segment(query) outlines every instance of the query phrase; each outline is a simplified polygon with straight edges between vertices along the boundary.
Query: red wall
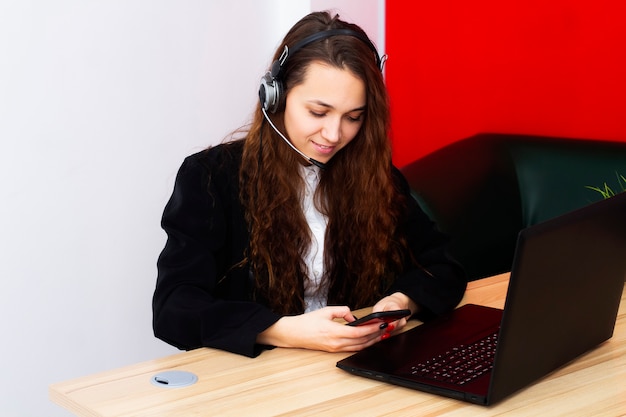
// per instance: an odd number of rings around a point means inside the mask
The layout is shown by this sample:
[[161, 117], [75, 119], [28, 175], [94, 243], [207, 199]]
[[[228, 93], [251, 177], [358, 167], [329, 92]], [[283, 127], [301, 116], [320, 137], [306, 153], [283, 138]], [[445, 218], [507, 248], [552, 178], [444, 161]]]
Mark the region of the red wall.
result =
[[517, 133], [626, 141], [626, 0], [432, 0], [428, 1], [388, 0], [386, 4], [386, 51], [389, 57], [385, 68], [391, 103], [394, 162], [400, 166], [454, 141], [482, 132]]

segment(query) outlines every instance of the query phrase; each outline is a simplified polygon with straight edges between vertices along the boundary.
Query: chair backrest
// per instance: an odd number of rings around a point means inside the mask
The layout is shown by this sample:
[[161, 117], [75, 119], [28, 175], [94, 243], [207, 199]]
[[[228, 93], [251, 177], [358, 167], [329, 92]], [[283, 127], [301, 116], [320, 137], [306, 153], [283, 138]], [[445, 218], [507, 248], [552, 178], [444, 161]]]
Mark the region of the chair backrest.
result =
[[524, 227], [536, 224], [604, 198], [602, 194], [589, 188], [594, 187], [603, 188], [605, 183], [615, 192], [621, 192], [621, 175], [626, 176], [626, 143], [598, 141], [543, 139], [512, 142], [508, 148], [516, 171], [522, 207], [522, 223]]
[[626, 143], [602, 141], [503, 134], [480, 134], [447, 146], [401, 168], [409, 183], [417, 200], [440, 228], [451, 236], [451, 252], [465, 267], [470, 280], [493, 275], [510, 269], [518, 233], [521, 229], [602, 199], [602, 195], [588, 187], [603, 187], [605, 182], [616, 191], [621, 191], [617, 176], [626, 174]]

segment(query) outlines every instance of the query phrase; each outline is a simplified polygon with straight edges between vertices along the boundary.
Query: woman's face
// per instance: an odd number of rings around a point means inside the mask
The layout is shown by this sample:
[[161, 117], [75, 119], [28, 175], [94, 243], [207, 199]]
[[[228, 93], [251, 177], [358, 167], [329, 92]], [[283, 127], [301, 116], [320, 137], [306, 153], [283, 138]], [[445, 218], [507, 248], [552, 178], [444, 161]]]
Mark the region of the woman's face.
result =
[[365, 83], [350, 71], [333, 67], [313, 61], [307, 68], [303, 82], [290, 90], [286, 98], [286, 105], [284, 115], [285, 128], [289, 139], [296, 148], [309, 157], [325, 164], [355, 137], [363, 123], [366, 101]]

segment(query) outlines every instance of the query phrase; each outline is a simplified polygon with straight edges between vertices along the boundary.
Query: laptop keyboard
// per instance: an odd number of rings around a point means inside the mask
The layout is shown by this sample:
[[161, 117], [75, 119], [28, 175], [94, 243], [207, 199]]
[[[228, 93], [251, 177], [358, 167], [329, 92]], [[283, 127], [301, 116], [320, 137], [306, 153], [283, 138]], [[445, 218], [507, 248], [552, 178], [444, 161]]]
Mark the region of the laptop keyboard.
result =
[[463, 385], [468, 383], [492, 369], [493, 365], [493, 361], [496, 350], [498, 331], [470, 344], [457, 346], [440, 355], [411, 367], [411, 373], [418, 376], [434, 380]]

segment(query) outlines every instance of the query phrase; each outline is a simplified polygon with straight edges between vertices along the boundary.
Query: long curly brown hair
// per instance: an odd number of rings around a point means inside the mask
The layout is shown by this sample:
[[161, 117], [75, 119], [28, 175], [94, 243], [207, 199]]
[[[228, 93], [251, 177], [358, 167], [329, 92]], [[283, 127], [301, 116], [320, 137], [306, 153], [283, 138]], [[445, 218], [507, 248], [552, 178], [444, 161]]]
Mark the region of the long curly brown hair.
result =
[[[317, 208], [328, 217], [324, 252], [325, 272], [322, 284], [329, 294], [328, 305], [342, 304], [356, 309], [374, 303], [386, 289], [389, 277], [401, 270], [404, 239], [398, 236], [397, 225], [404, 206], [403, 198], [395, 188], [392, 179], [391, 150], [388, 134], [389, 115], [387, 94], [382, 75], [371, 49], [359, 38], [341, 35], [309, 44], [290, 57], [285, 64], [283, 80], [286, 96], [291, 88], [303, 82], [309, 63], [320, 62], [348, 71], [365, 82], [367, 102], [363, 122], [358, 134], [348, 145], [332, 158], [322, 172], [315, 198]], [[311, 243], [311, 233], [301, 208], [304, 181], [299, 173], [304, 159], [288, 147], [265, 121], [259, 104], [245, 139], [240, 181], [241, 196], [250, 230], [250, 246], [248, 258], [256, 279], [257, 292], [276, 311], [283, 314], [298, 314], [304, 310], [303, 290], [307, 274], [304, 258]], [[273, 58], [277, 60], [285, 45], [293, 45], [305, 37], [323, 30], [340, 28], [354, 30], [366, 36], [362, 29], [326, 12], [314, 12], [302, 19], [288, 32]], [[272, 119], [279, 130], [284, 131], [283, 117], [285, 104], [284, 99]]]

